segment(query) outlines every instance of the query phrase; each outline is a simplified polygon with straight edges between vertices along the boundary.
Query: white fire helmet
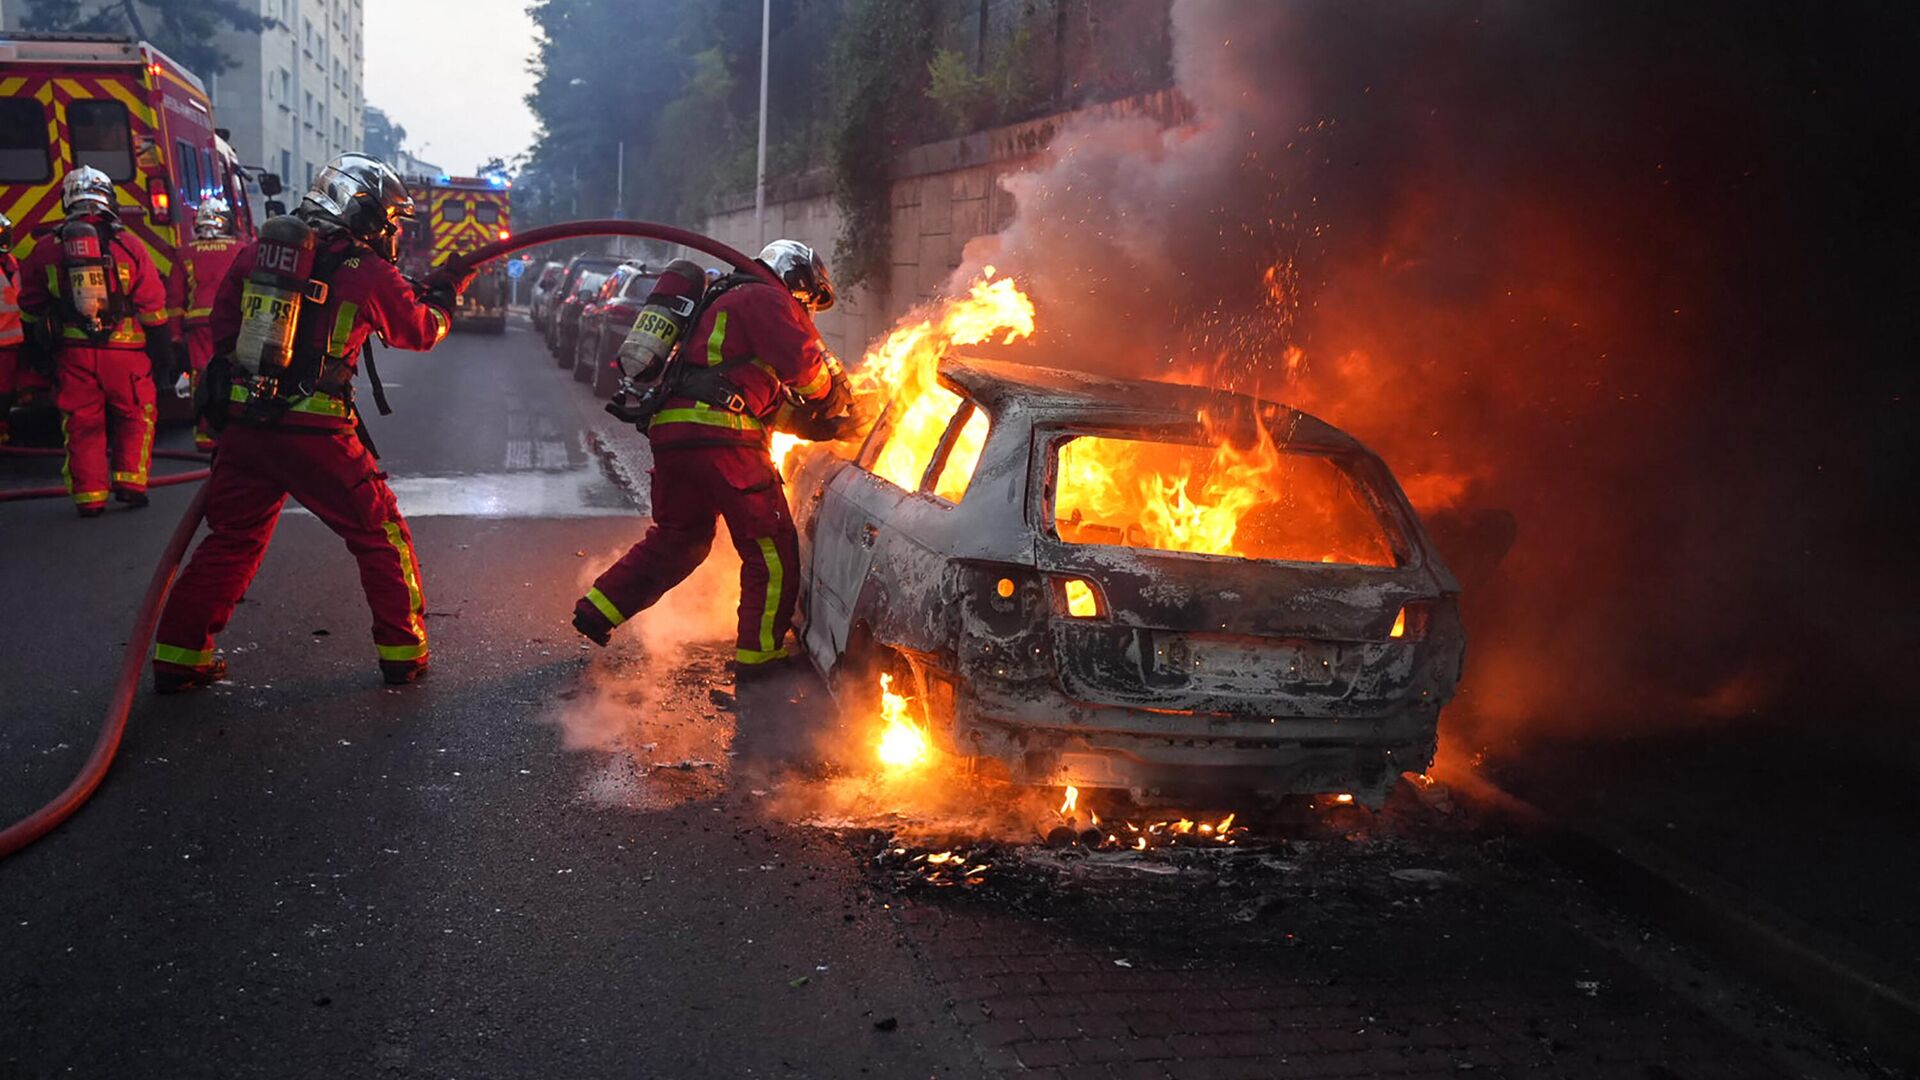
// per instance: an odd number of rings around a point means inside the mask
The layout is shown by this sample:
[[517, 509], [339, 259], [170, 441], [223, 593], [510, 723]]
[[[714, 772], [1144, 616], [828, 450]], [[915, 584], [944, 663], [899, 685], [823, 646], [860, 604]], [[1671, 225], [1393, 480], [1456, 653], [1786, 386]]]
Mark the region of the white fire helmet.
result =
[[62, 182], [61, 204], [66, 216], [73, 217], [91, 213], [112, 215], [116, 200], [113, 182], [104, 172], [89, 166], [81, 166], [67, 173]]
[[835, 293], [825, 261], [807, 245], [790, 239], [781, 239], [768, 244], [759, 255], [758, 261], [771, 270], [803, 306], [814, 312], [823, 312], [832, 307], [835, 301]]
[[200, 239], [209, 239], [229, 237], [233, 235], [233, 214], [229, 203], [222, 197], [215, 196], [204, 199], [196, 210], [194, 220], [194, 236]]

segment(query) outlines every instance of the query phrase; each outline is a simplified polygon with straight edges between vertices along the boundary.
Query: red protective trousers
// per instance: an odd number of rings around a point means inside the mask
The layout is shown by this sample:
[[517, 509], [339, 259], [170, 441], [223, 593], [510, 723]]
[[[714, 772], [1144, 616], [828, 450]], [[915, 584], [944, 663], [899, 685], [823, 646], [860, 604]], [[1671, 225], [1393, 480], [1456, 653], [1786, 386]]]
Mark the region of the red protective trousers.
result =
[[147, 487], [155, 424], [155, 393], [149, 356], [140, 349], [91, 348], [65, 345], [59, 351], [55, 403], [62, 412], [67, 451], [65, 470], [68, 488], [76, 504], [83, 507], [103, 505], [112, 490], [143, 492]]
[[235, 423], [224, 428], [213, 467], [205, 519], [209, 530], [174, 587], [160, 621], [154, 657], [156, 670], [203, 669], [213, 661], [213, 636], [223, 630], [264, 557], [286, 497], [290, 495], [344, 540], [358, 563], [362, 587], [373, 616], [372, 633], [381, 663], [425, 666], [428, 654], [420, 573], [409, 530], [385, 478], [351, 429], [315, 433], [253, 427]]
[[784, 659], [798, 583], [798, 540], [779, 478], [764, 449], [740, 445], [736, 447], [656, 448], [652, 482], [653, 523], [642, 540], [597, 579], [585, 598], [576, 603], [576, 614], [615, 627], [649, 607], [688, 576], [706, 559], [716, 534], [716, 519], [723, 518], [742, 563], [736, 660], [745, 666]]

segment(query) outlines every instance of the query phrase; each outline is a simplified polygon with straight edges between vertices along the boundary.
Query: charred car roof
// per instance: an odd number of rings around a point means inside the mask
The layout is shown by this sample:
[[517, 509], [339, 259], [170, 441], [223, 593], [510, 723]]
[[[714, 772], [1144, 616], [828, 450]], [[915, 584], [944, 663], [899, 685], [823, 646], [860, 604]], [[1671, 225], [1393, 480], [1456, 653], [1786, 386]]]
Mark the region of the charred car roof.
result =
[[1121, 379], [1067, 370], [950, 354], [940, 365], [941, 374], [968, 397], [995, 413], [1010, 405], [1046, 418], [1131, 425], [1191, 425], [1202, 412], [1221, 417], [1259, 412], [1273, 430], [1284, 433], [1283, 443], [1368, 453], [1351, 435], [1317, 418], [1284, 405], [1243, 394], [1195, 386], [1138, 379]]

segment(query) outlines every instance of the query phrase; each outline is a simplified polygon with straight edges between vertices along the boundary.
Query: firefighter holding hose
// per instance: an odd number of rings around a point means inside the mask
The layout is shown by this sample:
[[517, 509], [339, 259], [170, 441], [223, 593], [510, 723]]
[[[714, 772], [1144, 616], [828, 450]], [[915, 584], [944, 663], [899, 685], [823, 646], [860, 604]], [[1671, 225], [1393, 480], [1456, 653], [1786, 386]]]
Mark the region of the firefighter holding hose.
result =
[[[742, 561], [735, 669], [741, 679], [763, 674], [790, 655], [786, 646], [798, 581], [798, 538], [769, 449], [770, 432], [777, 427], [814, 439], [838, 437], [855, 424], [845, 371], [821, 340], [810, 316], [835, 302], [825, 262], [805, 244], [783, 239], [766, 246], [758, 261], [786, 286], [779, 289], [757, 274], [737, 272], [708, 285], [701, 267], [682, 259], [666, 267], [620, 350], [628, 382], [610, 411], [643, 427], [653, 447], [652, 525], [641, 541], [603, 573], [575, 607], [574, 628], [603, 647], [614, 629], [657, 601], [705, 560], [722, 517]], [[626, 387], [652, 378], [654, 385], [635, 401]]]
[[67, 445], [66, 475], [80, 517], [103, 515], [109, 495], [136, 508], [148, 505], [147, 484], [155, 426], [155, 372], [163, 374], [175, 365], [165, 286], [142, 243], [123, 228], [117, 216], [114, 183], [100, 170], [81, 165], [63, 178], [61, 198], [65, 219], [29, 256], [21, 271], [20, 308], [30, 351], [55, 363], [55, 403], [62, 413]]
[[336, 157], [316, 177], [295, 213], [265, 222], [256, 241], [237, 252], [209, 315], [214, 353], [195, 400], [220, 433], [205, 506], [208, 533], [174, 587], [159, 624], [153, 661], [155, 691], [165, 694], [191, 690], [224, 678], [228, 669], [213, 647], [257, 570], [289, 494], [342, 538], [358, 562], [381, 673], [388, 684], [411, 683], [427, 670], [428, 652], [419, 566], [408, 527], [376, 462], [355, 402], [353, 380], [365, 360], [375, 401], [386, 411], [378, 377], [363, 349], [376, 334], [391, 347], [424, 352], [445, 339], [456, 299], [473, 277], [470, 271], [437, 269], [417, 287], [394, 267], [401, 230], [413, 214], [413, 200], [399, 177], [383, 163], [360, 153]]
[[[181, 373], [181, 392], [188, 384], [197, 385], [213, 357], [214, 343], [211, 318], [214, 301], [242, 244], [235, 236], [232, 209], [224, 198], [210, 196], [199, 205], [194, 218], [194, 238], [188, 245], [185, 262], [186, 294], [184, 325], [190, 371]], [[199, 450], [211, 449], [214, 434], [204, 420], [196, 425], [195, 442]]]
[[18, 370], [24, 334], [19, 306], [20, 266], [12, 251], [14, 240], [14, 224], [4, 213], [0, 213], [0, 446], [7, 445], [10, 437], [10, 416], [18, 386]]

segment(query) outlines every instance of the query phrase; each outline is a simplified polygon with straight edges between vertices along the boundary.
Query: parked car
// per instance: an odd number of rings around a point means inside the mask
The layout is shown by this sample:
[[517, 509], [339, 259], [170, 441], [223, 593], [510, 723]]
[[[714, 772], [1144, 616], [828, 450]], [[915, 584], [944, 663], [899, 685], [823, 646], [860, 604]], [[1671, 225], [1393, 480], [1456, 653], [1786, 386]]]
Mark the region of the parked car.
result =
[[551, 351], [561, 368], [573, 367], [580, 315], [611, 274], [611, 270], [604, 272], [589, 270], [575, 277], [571, 290], [557, 302], [552, 319], [554, 326]]
[[[789, 488], [803, 545], [800, 644], [839, 695], [877, 695], [879, 674], [910, 690], [932, 744], [1018, 783], [1126, 791], [1141, 804], [1178, 798], [1346, 793], [1377, 807], [1404, 771], [1423, 772], [1433, 760], [1439, 711], [1453, 696], [1465, 653], [1455, 582], [1385, 463], [1350, 436], [1307, 414], [1243, 395], [949, 356], [940, 367], [939, 414], [902, 424], [895, 402], [851, 459], [817, 445], [789, 461]], [[1246, 495], [1217, 554], [1176, 530], [1221, 522], [1152, 513], [1148, 507], [1191, 510], [1226, 489]]]
[[629, 263], [618, 268], [582, 312], [576, 341], [574, 379], [591, 384], [596, 396], [610, 399], [618, 381], [617, 351], [660, 275], [642, 263]]
[[530, 291], [529, 304], [529, 316], [535, 328], [542, 327], [544, 311], [565, 270], [564, 264], [553, 261], [545, 262], [535, 277]]
[[572, 351], [560, 352], [558, 342], [559, 320], [557, 315], [563, 301], [574, 293], [580, 274], [594, 271], [604, 278], [620, 265], [622, 260], [611, 256], [582, 254], [569, 260], [543, 311], [544, 318], [539, 327], [550, 352], [565, 367], [571, 365]]

